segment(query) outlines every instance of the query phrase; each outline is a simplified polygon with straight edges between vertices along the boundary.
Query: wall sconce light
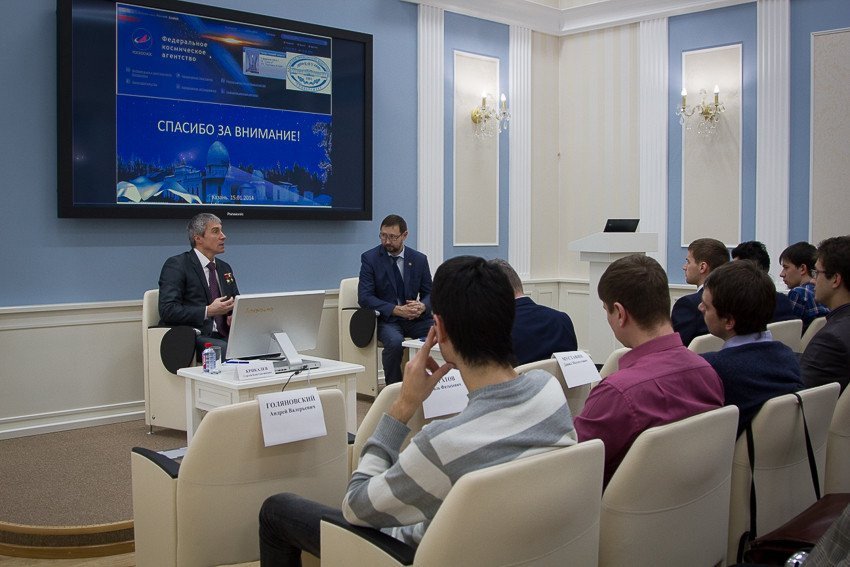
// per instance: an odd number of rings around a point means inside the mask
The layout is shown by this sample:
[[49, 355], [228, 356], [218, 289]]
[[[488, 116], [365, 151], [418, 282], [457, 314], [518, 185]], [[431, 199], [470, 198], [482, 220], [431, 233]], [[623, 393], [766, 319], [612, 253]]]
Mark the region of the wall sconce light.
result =
[[691, 118], [695, 116], [693, 120], [697, 122], [697, 130], [699, 134], [713, 134], [720, 119], [720, 115], [725, 111], [725, 105], [719, 101], [719, 86], [715, 84], [714, 91], [714, 98], [713, 103], [707, 102], [707, 94], [705, 89], [700, 89], [701, 102], [694, 106], [688, 106], [686, 101], [687, 97], [687, 92], [684, 87], [681, 92], [681, 104], [675, 111], [676, 116], [678, 116], [680, 125], [685, 126], [687, 131], [692, 129], [692, 122]]
[[511, 116], [507, 106], [506, 97], [504, 93], [501, 94], [499, 108], [497, 109], [495, 104], [488, 106], [487, 101], [488, 96], [486, 92], [482, 92], [481, 101], [481, 105], [473, 108], [471, 115], [471, 119], [473, 123], [473, 128], [476, 138], [483, 139], [492, 137], [497, 134], [507, 130]]

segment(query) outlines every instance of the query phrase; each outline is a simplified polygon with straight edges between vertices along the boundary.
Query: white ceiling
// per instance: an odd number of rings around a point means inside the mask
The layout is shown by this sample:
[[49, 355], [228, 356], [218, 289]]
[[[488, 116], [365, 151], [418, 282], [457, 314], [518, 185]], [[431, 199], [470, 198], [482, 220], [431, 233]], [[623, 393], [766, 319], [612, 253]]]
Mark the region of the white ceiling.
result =
[[424, 0], [403, 0], [408, 2], [431, 5], [453, 12], [532, 29], [532, 30], [560, 36], [651, 19], [751, 2], [756, 0]]

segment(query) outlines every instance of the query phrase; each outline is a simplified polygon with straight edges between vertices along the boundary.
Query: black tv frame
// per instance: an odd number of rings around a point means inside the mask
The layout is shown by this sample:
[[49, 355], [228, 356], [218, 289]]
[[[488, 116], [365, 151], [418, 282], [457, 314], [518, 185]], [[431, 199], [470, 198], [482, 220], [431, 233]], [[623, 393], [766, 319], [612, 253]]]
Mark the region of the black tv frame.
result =
[[[210, 212], [227, 219], [304, 220], [371, 220], [373, 204], [372, 138], [373, 86], [373, 38], [370, 34], [247, 12], [192, 3], [179, 0], [93, 0], [105, 4], [127, 4], [255, 25], [335, 38], [362, 43], [364, 48], [363, 109], [362, 145], [363, 151], [363, 192], [361, 209], [324, 207], [186, 204], [176, 205], [123, 205], [116, 203], [93, 205], [74, 203], [74, 166], [75, 156], [73, 144], [75, 103], [73, 96], [72, 4], [78, 0], [57, 0], [57, 166], [58, 218], [130, 218], [149, 219], [186, 218], [201, 212]], [[104, 158], [116, 162], [115, 144], [112, 153]]]

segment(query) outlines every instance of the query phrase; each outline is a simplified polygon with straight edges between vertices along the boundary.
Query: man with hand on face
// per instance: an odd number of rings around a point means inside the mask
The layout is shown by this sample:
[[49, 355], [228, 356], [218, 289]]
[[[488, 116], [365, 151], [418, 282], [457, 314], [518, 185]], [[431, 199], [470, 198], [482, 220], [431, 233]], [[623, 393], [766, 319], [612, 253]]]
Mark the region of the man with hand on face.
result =
[[[514, 293], [504, 273], [481, 258], [466, 256], [447, 260], [435, 273], [432, 301], [435, 323], [428, 333], [422, 349], [408, 362], [398, 399], [383, 416], [365, 446], [357, 469], [352, 475], [341, 511], [291, 494], [279, 494], [264, 501], [259, 518], [261, 565], [285, 566], [301, 565], [301, 549], [320, 556], [320, 521], [324, 515], [336, 522], [376, 528], [415, 548], [455, 482], [466, 473], [575, 444], [575, 434], [563, 390], [555, 378], [541, 369], [517, 375], [512, 366], [513, 356], [511, 334], [514, 317]], [[400, 447], [410, 431], [406, 425], [440, 380], [452, 368], [457, 368], [469, 392], [467, 407], [456, 416], [432, 422], [415, 435], [403, 452]], [[428, 352], [437, 343], [446, 363], [439, 367]]]
[[222, 356], [226, 355], [230, 318], [235, 296], [239, 294], [232, 268], [225, 262], [215, 257], [224, 252], [226, 238], [219, 218], [213, 214], [202, 213], [193, 217], [189, 222], [187, 229], [191, 250], [166, 259], [159, 280], [159, 301], [160, 325], [174, 326], [183, 325], [191, 326], [200, 331], [196, 338], [196, 349], [199, 358], [206, 342], [222, 347]]
[[823, 316], [829, 313], [829, 308], [815, 301], [815, 283], [812, 274], [817, 256], [817, 248], [808, 242], [802, 241], [788, 247], [781, 253], [779, 260], [782, 267], [780, 277], [789, 289], [787, 296], [791, 304], [792, 312], [803, 320], [803, 333], [815, 318]]
[[391, 214], [382, 221], [379, 234], [380, 245], [362, 254], [358, 290], [358, 300], [360, 307], [374, 310], [379, 313], [377, 325], [377, 336], [383, 347], [382, 359], [386, 385], [402, 381], [401, 363], [403, 352], [402, 343], [405, 337], [420, 338], [425, 336], [433, 324], [430, 309], [432, 279], [426, 255], [404, 245], [408, 234], [406, 221], [400, 216]]

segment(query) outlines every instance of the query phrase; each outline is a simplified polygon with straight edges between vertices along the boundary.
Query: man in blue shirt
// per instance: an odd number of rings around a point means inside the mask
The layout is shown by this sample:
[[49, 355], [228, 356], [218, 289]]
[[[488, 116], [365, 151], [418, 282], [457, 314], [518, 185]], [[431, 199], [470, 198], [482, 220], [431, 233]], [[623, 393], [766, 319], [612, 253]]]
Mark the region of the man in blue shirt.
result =
[[802, 319], [804, 332], [815, 318], [823, 316], [829, 313], [829, 309], [815, 300], [815, 283], [812, 274], [817, 256], [817, 248], [804, 240], [786, 248], [781, 254], [779, 260], [782, 269], [780, 277], [789, 289], [788, 296], [794, 314]]
[[705, 281], [700, 309], [710, 333], [726, 341], [721, 350], [703, 355], [720, 376], [724, 387], [725, 405], [736, 405], [739, 409], [739, 433], [745, 429], [765, 401], [777, 396], [797, 391], [803, 388], [799, 365], [795, 353], [787, 346], [773, 339], [766, 326], [773, 315], [776, 297], [774, 285], [770, 277], [753, 262], [732, 262], [713, 271]]

